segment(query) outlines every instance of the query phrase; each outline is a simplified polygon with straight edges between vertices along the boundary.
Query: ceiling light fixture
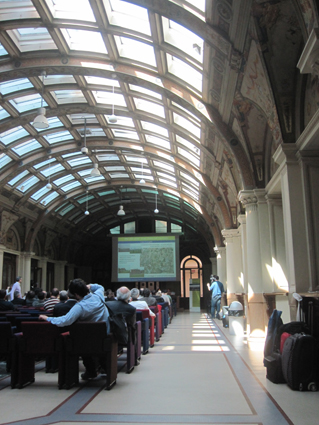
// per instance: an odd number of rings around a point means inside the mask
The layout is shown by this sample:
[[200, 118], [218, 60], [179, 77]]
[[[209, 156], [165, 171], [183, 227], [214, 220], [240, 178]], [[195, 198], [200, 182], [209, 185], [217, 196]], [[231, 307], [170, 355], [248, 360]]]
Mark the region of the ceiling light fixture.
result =
[[[117, 213], [118, 216], [125, 216], [125, 212], [123, 206], [124, 205], [121, 205], [120, 205], [119, 209]], [[122, 185], [121, 187], [121, 203], [122, 204]]]
[[90, 176], [95, 177], [97, 177], [101, 175], [101, 174], [98, 168], [98, 163], [94, 163], [93, 166], [94, 164], [94, 168], [91, 170], [90, 175]]
[[141, 160], [142, 172], [142, 177], [139, 182], [141, 184], [145, 184], [144, 176], [143, 169], [143, 159]]
[[86, 196], [87, 194], [86, 199], [86, 211], [83, 213], [87, 216], [90, 214], [88, 210], [88, 190], [86, 190]]
[[86, 145], [86, 117], [84, 120], [84, 145], [81, 149], [81, 151], [82, 153], [87, 155], [88, 153], [88, 149]]
[[155, 194], [155, 208], [154, 213], [157, 214], [159, 213], [159, 211], [157, 207], [157, 191]]
[[[52, 189], [52, 184], [50, 183], [51, 169], [51, 161], [49, 164], [49, 169], [48, 182], [46, 186], [47, 189], [50, 190]], [[49, 159], [51, 159], [51, 156], [49, 156]]]
[[113, 83], [113, 87], [112, 104], [112, 115], [108, 117], [108, 119], [109, 123], [113, 124], [117, 123], [117, 118], [114, 113], [114, 96], [115, 98], [114, 93], [114, 85]]
[[39, 129], [45, 129], [49, 127], [49, 124], [47, 119], [45, 115], [46, 115], [46, 110], [43, 106], [43, 102], [44, 84], [44, 77], [46, 76], [46, 72], [44, 71], [43, 70], [41, 74], [42, 76], [42, 89], [41, 102], [41, 106], [38, 111], [38, 114], [34, 120], [32, 124], [34, 128]]

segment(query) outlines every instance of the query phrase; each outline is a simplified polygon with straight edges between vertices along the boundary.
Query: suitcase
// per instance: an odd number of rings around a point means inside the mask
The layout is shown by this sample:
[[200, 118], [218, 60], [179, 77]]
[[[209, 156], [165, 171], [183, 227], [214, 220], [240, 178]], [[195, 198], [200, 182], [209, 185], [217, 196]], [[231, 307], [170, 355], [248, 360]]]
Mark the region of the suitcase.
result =
[[284, 383], [286, 382], [283, 375], [282, 368], [282, 361], [280, 353], [273, 353], [270, 355], [265, 357], [264, 360], [264, 365], [266, 368], [266, 378], [275, 384]]
[[317, 348], [317, 342], [313, 336], [299, 333], [290, 336], [286, 340], [283, 347], [282, 358], [282, 368], [283, 376], [290, 388], [294, 390], [305, 391], [309, 390], [312, 391], [317, 391], [318, 387], [317, 378], [317, 357], [318, 353]]

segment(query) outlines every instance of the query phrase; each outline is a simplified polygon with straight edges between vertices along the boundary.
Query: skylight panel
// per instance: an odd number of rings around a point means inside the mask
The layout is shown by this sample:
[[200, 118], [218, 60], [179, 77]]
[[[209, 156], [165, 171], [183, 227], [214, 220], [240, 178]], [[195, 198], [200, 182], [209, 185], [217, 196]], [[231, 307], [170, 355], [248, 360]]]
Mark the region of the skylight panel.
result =
[[71, 50], [84, 51], [100, 53], [106, 54], [108, 53], [104, 42], [102, 36], [100, 32], [83, 30], [76, 29], [72, 29], [61, 29], [62, 34], [63, 34], [68, 45]]
[[182, 156], [184, 157], [191, 162], [196, 166], [199, 168], [200, 164], [200, 161], [198, 157], [196, 157], [193, 155], [188, 151], [179, 147], [178, 148], [178, 153]]
[[54, 158], [50, 158], [46, 160], [41, 162], [41, 163], [36, 164], [33, 166], [36, 170], [37, 169], [41, 168], [47, 165], [56, 161], [56, 159]]
[[47, 4], [48, 5], [53, 16], [55, 18], [66, 20], [77, 20], [95, 22], [95, 18], [92, 10], [90, 6], [89, 0], [54, 0], [55, 1], [50, 0], [46, 0]]
[[164, 170], [171, 171], [169, 172], [175, 173], [175, 169], [174, 167], [170, 165], [159, 161], [153, 160], [153, 162], [154, 166]]
[[193, 185], [197, 188], [199, 188], [200, 185], [198, 181], [191, 177], [187, 174], [181, 171], [180, 174], [180, 176], [184, 178], [187, 182], [192, 184]]
[[57, 186], [59, 186], [68, 182], [72, 180], [75, 180], [74, 176], [70, 174], [67, 175], [62, 177], [58, 179], [53, 181], [53, 183]]
[[40, 203], [43, 205], [47, 205], [52, 201], [59, 196], [61, 195], [55, 191], [54, 191], [48, 195], [48, 196], [43, 199], [42, 199]]
[[89, 201], [95, 198], [94, 197], [93, 195], [84, 195], [86, 196], [81, 195], [78, 199], [77, 197], [76, 200], [79, 204], [82, 204], [86, 202], [87, 201]]
[[33, 139], [18, 145], [12, 148], [12, 149], [18, 156], [22, 156], [27, 153], [33, 152], [35, 150], [43, 147], [37, 140]]
[[127, 37], [119, 36], [114, 36], [115, 41], [119, 52], [119, 56], [130, 59], [147, 64], [153, 67], [156, 67], [156, 62], [154, 50], [153, 46], [147, 44], [143, 42], [132, 39]]
[[183, 138], [177, 135], [176, 136], [176, 141], [180, 144], [187, 148], [194, 153], [199, 156], [200, 155], [200, 151], [199, 147], [198, 147], [194, 144]]
[[[20, 112], [18, 113], [22, 113], [29, 110], [40, 108], [41, 104], [41, 96], [38, 94], [33, 94], [31, 95], [24, 96], [20, 97], [17, 97], [13, 99], [10, 99], [10, 103]], [[47, 102], [43, 101], [43, 107], [47, 107]]]
[[90, 176], [84, 178], [84, 181], [87, 183], [93, 183], [99, 181], [105, 181], [104, 176], [100, 175], [101, 176], [95, 176], [97, 177], [92, 176], [88, 175]]
[[114, 79], [109, 79], [104, 77], [90, 76], [86, 76], [84, 77], [88, 84], [94, 85], [98, 85], [114, 87], [120, 87], [120, 85], [118, 81]]
[[194, 87], [197, 91], [202, 92], [202, 73], [198, 71], [193, 67], [189, 65], [185, 62], [179, 59], [175, 56], [173, 56], [167, 53], [166, 55], [167, 57], [168, 71], [175, 76], [180, 79], [185, 81], [188, 86]]
[[109, 173], [109, 176], [113, 179], [125, 178], [129, 178], [129, 175], [126, 173]]
[[[1, 43], [0, 44], [0, 56], [8, 55], [8, 53], [5, 49]], [[0, 15], [0, 21], [1, 19], [1, 13]]]
[[[57, 128], [63, 126], [63, 123], [56, 117], [50, 117], [52, 118], [48, 118], [49, 128], [51, 131], [53, 128]], [[46, 131], [49, 129], [37, 129], [38, 132]]]
[[1, 120], [11, 115], [5, 110], [5, 109], [0, 106], [0, 120]]
[[179, 124], [178, 125], [192, 134], [197, 138], [200, 139], [201, 133], [201, 128], [195, 125], [189, 120], [178, 114], [174, 113], [173, 114], [173, 119], [175, 124]]
[[40, 181], [36, 176], [31, 176], [30, 178], [22, 182], [17, 188], [20, 191], [24, 193], [30, 188], [36, 184], [36, 183]]
[[170, 147], [170, 142], [161, 138], [149, 135], [145, 135], [145, 138], [147, 142], [153, 144], [162, 148], [170, 150], [171, 146]]
[[33, 5], [31, 0], [27, 1], [17, 1], [13, 2], [12, 0], [1, 0], [0, 7], [0, 21], [16, 20], [21, 19], [39, 18], [39, 15]]
[[87, 101], [81, 90], [57, 90], [51, 93], [59, 105], [63, 104], [72, 103], [86, 103]]
[[157, 172], [157, 174], [159, 177], [163, 177], [163, 178], [171, 180], [175, 182], [176, 182], [176, 180], [175, 176], [173, 176], [169, 174], [161, 172]]
[[168, 0], [170, 1], [185, 9], [199, 18], [205, 21], [205, 12], [206, 0]]
[[[195, 122], [200, 123], [201, 121], [201, 119], [192, 113], [190, 111], [179, 104], [173, 101], [171, 102], [172, 106], [173, 106], [181, 110], [195, 121]], [[202, 109], [202, 107], [205, 108], [203, 104], [201, 102], [197, 102], [198, 109]], [[193, 99], [192, 96], [191, 98]]]
[[96, 156], [99, 162], [106, 161], [120, 161], [119, 156], [114, 153], [109, 153], [105, 154], [97, 154]]
[[46, 177], [52, 176], [57, 173], [63, 170], [64, 171], [65, 169], [62, 164], [58, 163], [53, 165], [52, 165], [45, 169], [41, 171], [41, 174], [45, 176]]
[[94, 91], [93, 94], [97, 103], [107, 104], [112, 105], [124, 107], [127, 107], [125, 99], [123, 95], [118, 93], [114, 93], [107, 91]]
[[81, 177], [89, 175], [91, 171], [91, 169], [87, 169], [85, 170], [81, 170], [77, 171], [77, 174]]
[[[134, 127], [135, 127], [133, 119], [132, 119], [128, 117], [120, 116], [117, 113], [116, 115], [117, 121], [116, 126]], [[108, 119], [108, 116], [106, 115], [103, 116], [107, 119]]]
[[137, 133], [132, 131], [125, 130], [119, 129], [112, 129], [112, 132], [115, 138], [124, 138], [128, 139], [139, 140], [139, 137]]
[[165, 113], [164, 108], [163, 106], [153, 102], [149, 101], [143, 99], [133, 98], [135, 103], [136, 109], [141, 110], [146, 112], [157, 116], [158, 117], [165, 118]]
[[66, 215], [69, 212], [75, 208], [76, 207], [72, 204], [69, 204], [68, 206], [59, 211], [59, 214], [62, 216]]
[[164, 37], [165, 42], [171, 44], [185, 53], [191, 56], [202, 64], [203, 60], [204, 40], [191, 31], [185, 27], [175, 22], [164, 17], [162, 18]]
[[83, 125], [83, 131], [84, 129], [84, 119], [86, 119], [86, 121], [87, 125], [91, 124], [95, 124], [99, 123], [95, 114], [85, 114], [81, 113], [83, 114], [68, 114], [67, 116], [73, 125]]
[[195, 200], [197, 201], [199, 200], [199, 196], [198, 192], [195, 192], [192, 188], [188, 186], [183, 183], [182, 184], [182, 191], [190, 196]]
[[4, 82], [0, 83], [0, 92], [4, 95], [18, 91], [24, 90], [33, 87], [29, 79], [25, 78], [20, 78], [22, 79], [18, 79]]
[[12, 161], [12, 159], [7, 155], [3, 153], [0, 153], [0, 169]]
[[76, 84], [76, 82], [75, 78], [71, 75], [47, 75], [44, 80], [44, 85], [47, 86], [59, 84]]
[[20, 28], [6, 31], [21, 52], [35, 51], [46, 50], [56, 50], [57, 48], [47, 29], [42, 27], [36, 28]]
[[26, 136], [29, 136], [29, 134], [23, 127], [19, 126], [14, 128], [13, 128], [2, 133], [0, 133], [0, 137], [1, 141], [4, 145], [7, 145], [14, 141]]
[[82, 157], [75, 158], [68, 161], [67, 161], [70, 166], [73, 167], [81, 166], [87, 164], [92, 164], [92, 162], [90, 158], [88, 157], [83, 157], [83, 154]]
[[172, 187], [177, 188], [177, 184], [170, 180], [162, 178], [159, 178], [159, 182], [161, 183]]
[[111, 9], [109, 18], [111, 25], [119, 26], [137, 31], [151, 36], [151, 33], [148, 15], [147, 9], [124, 1], [118, 0], [110, 0]]
[[116, 193], [115, 192], [114, 190], [108, 190], [110, 191], [106, 191], [98, 192], [98, 195], [101, 197], [106, 196], [112, 194]]
[[71, 153], [70, 153], [62, 155], [62, 158], [65, 159], [70, 157], [77, 156], [81, 153], [77, 152], [73, 152]]
[[154, 97], [158, 99], [162, 100], [162, 96], [161, 94], [156, 92], [152, 90], [147, 89], [143, 87], [131, 84], [129, 84], [129, 87], [131, 91], [134, 91], [140, 93], [146, 94], [146, 95]]
[[62, 131], [58, 132], [45, 135], [44, 137], [50, 145], [61, 142], [67, 140], [69, 140], [73, 138], [69, 131]]
[[71, 183], [61, 187], [61, 189], [63, 192], [67, 192], [77, 187], [81, 186], [81, 183], [79, 181], [75, 181]]
[[143, 121], [141, 121], [142, 128], [153, 133], [156, 133], [160, 135], [168, 138], [169, 136], [168, 130], [167, 129], [163, 127], [149, 122]]
[[8, 183], [10, 186], [14, 186], [16, 183], [29, 174], [29, 172], [30, 171], [26, 170], [24, 171], [18, 175], [8, 182]]
[[43, 196], [51, 190], [46, 188], [48, 187], [45, 186], [39, 190], [32, 195], [31, 198], [36, 201], [40, 199]]
[[126, 170], [124, 166], [107, 166], [103, 168], [108, 172], [117, 171], [126, 171]]

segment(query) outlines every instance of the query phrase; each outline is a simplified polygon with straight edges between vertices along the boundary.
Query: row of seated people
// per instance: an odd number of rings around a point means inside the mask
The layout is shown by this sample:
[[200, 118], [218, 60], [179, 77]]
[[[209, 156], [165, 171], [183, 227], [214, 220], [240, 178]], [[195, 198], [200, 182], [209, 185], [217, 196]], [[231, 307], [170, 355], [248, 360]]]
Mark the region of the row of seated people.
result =
[[[87, 286], [80, 278], [71, 282], [75, 286], [80, 283], [80, 290], [71, 290], [76, 299], [78, 308], [74, 309], [72, 314], [66, 314], [59, 319], [45, 315], [38, 316], [44, 321], [37, 323], [22, 323], [21, 333], [12, 338], [12, 328], [7, 326], [6, 330], [7, 344], [3, 333], [0, 338], [0, 353], [4, 354], [10, 352], [8, 364], [11, 369], [11, 387], [21, 387], [34, 380], [34, 361], [35, 355], [56, 355], [59, 373], [59, 388], [69, 388], [78, 382], [78, 359], [81, 354], [86, 370], [82, 375], [82, 379], [91, 379], [98, 375], [94, 357], [98, 355], [101, 367], [106, 373], [106, 388], [110, 389], [116, 380], [117, 372], [117, 357], [122, 348], [118, 350], [117, 343], [111, 335], [107, 312], [104, 301], [103, 287], [96, 284]], [[129, 302], [131, 298], [131, 294], [128, 288], [123, 287], [118, 290], [117, 296], [118, 302], [111, 307], [112, 311], [117, 310], [127, 317], [129, 333], [129, 340], [126, 348], [127, 354], [127, 372], [131, 371], [137, 363], [137, 359], [141, 351], [141, 322], [136, 323], [136, 309]], [[154, 337], [154, 320], [151, 327], [145, 325], [144, 340]], [[153, 316], [149, 310], [142, 311], [142, 319], [145, 323], [148, 318]], [[162, 318], [158, 311], [161, 306], [156, 306], [155, 310], [158, 318], [158, 325], [162, 325]], [[97, 335], [98, 328], [103, 330], [105, 338]], [[49, 335], [51, 343], [44, 339], [44, 335]], [[62, 332], [67, 329], [63, 325], [68, 325], [67, 332]], [[49, 325], [50, 321], [57, 326]], [[149, 317], [145, 316], [146, 311]], [[87, 329], [87, 336], [84, 335]], [[158, 340], [160, 335], [157, 333]]]

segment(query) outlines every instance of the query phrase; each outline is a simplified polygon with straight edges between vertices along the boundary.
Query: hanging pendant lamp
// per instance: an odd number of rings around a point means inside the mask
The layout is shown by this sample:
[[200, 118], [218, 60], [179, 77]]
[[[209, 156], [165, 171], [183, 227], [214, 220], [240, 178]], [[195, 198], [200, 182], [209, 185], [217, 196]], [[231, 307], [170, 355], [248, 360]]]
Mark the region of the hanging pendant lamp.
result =
[[87, 196], [86, 197], [86, 211], [83, 213], [87, 216], [90, 214], [88, 210], [88, 189], [86, 192]]
[[88, 149], [86, 145], [86, 117], [84, 120], [84, 144], [82, 148], [81, 147], [81, 152], [84, 154], [88, 154]]
[[[52, 189], [52, 185], [50, 181], [51, 173], [51, 161], [49, 164], [49, 171], [48, 182], [46, 186], [47, 189], [50, 190]], [[49, 156], [49, 159], [51, 159], [51, 156]]]
[[143, 160], [141, 161], [142, 171], [142, 177], [139, 182], [141, 184], [145, 184], [144, 176], [143, 169]]
[[112, 124], [118, 123], [117, 122], [117, 118], [114, 113], [114, 86], [113, 84], [113, 88], [112, 105], [112, 115], [108, 117], [108, 122]]
[[42, 76], [42, 91], [41, 102], [41, 106], [38, 111], [38, 114], [34, 120], [32, 124], [34, 128], [39, 129], [45, 129], [49, 127], [49, 124], [47, 119], [45, 115], [46, 115], [46, 110], [43, 106], [43, 102], [44, 84], [44, 77], [46, 76], [46, 72], [44, 71], [43, 70], [41, 74]]
[[157, 192], [155, 195], [155, 208], [154, 213], [157, 214], [159, 213], [159, 211], [157, 207]]
[[[121, 204], [117, 213], [118, 216], [125, 216], [125, 213], [123, 205], [122, 206]], [[122, 205], [122, 185], [121, 187], [121, 203]]]

